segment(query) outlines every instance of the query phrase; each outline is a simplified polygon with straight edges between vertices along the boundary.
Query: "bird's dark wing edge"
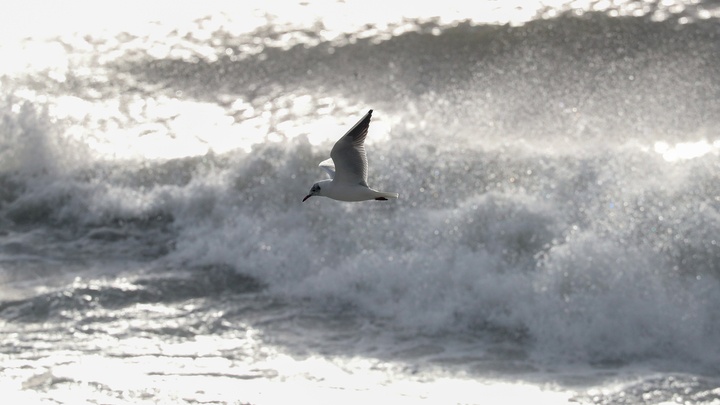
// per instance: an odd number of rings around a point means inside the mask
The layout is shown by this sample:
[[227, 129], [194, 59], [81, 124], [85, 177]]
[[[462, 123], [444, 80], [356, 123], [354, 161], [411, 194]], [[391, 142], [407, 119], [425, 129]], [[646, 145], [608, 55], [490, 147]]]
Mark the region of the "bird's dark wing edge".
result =
[[343, 137], [348, 137], [348, 136], [352, 139], [352, 143], [356, 146], [363, 143], [367, 135], [369, 125], [373, 111], [371, 108], [366, 115], [357, 122]]

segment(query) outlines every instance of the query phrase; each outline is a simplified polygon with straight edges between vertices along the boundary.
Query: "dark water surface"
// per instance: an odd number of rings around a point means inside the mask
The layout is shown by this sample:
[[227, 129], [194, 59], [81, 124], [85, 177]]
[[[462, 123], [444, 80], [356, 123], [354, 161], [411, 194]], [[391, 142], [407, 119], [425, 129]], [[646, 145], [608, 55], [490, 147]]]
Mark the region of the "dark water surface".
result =
[[[24, 39], [0, 47], [6, 61], [0, 79], [0, 388], [17, 403], [290, 403], [306, 397], [320, 403], [545, 403], [710, 404], [720, 402], [720, 212], [720, 34], [716, 1], [683, 3], [625, 2], [605, 10], [604, 2], [591, 2], [597, 11], [575, 2], [539, 9], [538, 18], [481, 21], [440, 13], [386, 23], [380, 15], [364, 26], [350, 5], [334, 5], [319, 15], [317, 2], [248, 15], [265, 22], [246, 29], [245, 14], [215, 12], [188, 25], [162, 21], [141, 32], [120, 29]], [[400, 192], [400, 200], [350, 204], [319, 198], [300, 203], [310, 186], [325, 175], [316, 165], [327, 157], [333, 141], [370, 108], [375, 110], [367, 142], [371, 187]], [[523, 10], [489, 3], [498, 16]], [[348, 26], [331, 23], [349, 9]]]

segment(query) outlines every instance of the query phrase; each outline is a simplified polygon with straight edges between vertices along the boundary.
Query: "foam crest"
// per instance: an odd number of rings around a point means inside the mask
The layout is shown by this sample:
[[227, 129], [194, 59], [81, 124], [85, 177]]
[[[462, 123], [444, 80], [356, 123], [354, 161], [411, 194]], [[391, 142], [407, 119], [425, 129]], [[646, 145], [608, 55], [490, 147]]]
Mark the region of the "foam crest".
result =
[[[190, 44], [154, 48], [161, 41], [182, 43], [182, 30], [136, 41], [120, 37], [100, 45], [124, 62], [32, 76], [58, 94], [43, 95], [21, 89], [25, 103], [9, 98], [3, 106], [0, 133], [0, 215], [13, 233], [29, 228], [43, 234], [49, 258], [66, 258], [59, 252], [146, 261], [176, 269], [223, 265], [260, 281], [271, 295], [387, 321], [410, 334], [470, 334], [525, 343], [540, 358], [609, 362], [627, 359], [682, 359], [710, 366], [720, 357], [713, 339], [720, 330], [717, 316], [720, 225], [714, 131], [717, 125], [714, 25], [697, 22], [694, 30], [676, 31], [673, 23], [592, 15], [586, 18], [565, 17], [531, 21], [520, 27], [458, 25], [386, 37], [378, 30], [337, 47], [315, 34], [313, 46], [281, 48], [276, 31], [262, 34], [272, 38], [236, 57], [243, 44], [214, 41], [223, 31], [212, 20]], [[365, 107], [366, 102], [384, 114], [371, 134], [369, 185], [401, 193], [399, 201], [344, 204], [320, 198], [300, 203], [310, 186], [323, 175], [317, 164], [324, 159], [348, 118]], [[28, 256], [33, 241], [8, 232], [0, 241], [8, 257]], [[705, 153], [687, 153], [688, 159], [668, 159], [663, 153], [684, 143], [703, 146]], [[73, 80], [88, 85], [70, 90]], [[651, 148], [665, 141], [666, 151]]]
[[31, 102], [19, 100], [10, 94], [0, 104], [2, 124], [0, 128], [0, 173], [18, 173], [24, 175], [32, 175], [65, 172], [75, 169], [83, 164], [86, 158], [84, 145], [66, 137], [61, 129], [51, 123], [46, 110], [42, 105], [37, 105]]
[[[211, 219], [186, 214], [173, 260], [196, 264], [224, 263], [265, 282], [272, 293], [306, 299], [331, 307], [350, 308], [395, 322], [407, 328], [432, 333], [444, 331], [479, 331], [502, 334], [533, 343], [543, 355], [575, 360], [612, 361], [628, 358], [717, 358], [705, 331], [720, 328], [712, 315], [718, 286], [711, 241], [715, 226], [701, 227], [704, 238], [676, 239], [664, 228], [651, 230], [661, 214], [672, 220], [674, 232], [681, 232], [686, 223], [714, 223], [715, 211], [672, 201], [688, 198], [686, 181], [659, 183], [651, 176], [634, 181], [631, 189], [622, 182], [605, 180], [607, 167], [618, 163], [613, 156], [592, 154], [566, 167], [564, 159], [554, 160], [511, 182], [510, 177], [536, 152], [518, 149], [511, 164], [489, 163], [484, 168], [506, 179], [501, 187], [488, 178], [489, 191], [484, 187], [455, 188], [453, 183], [431, 180], [425, 192], [406, 190], [410, 197], [395, 204], [337, 204], [326, 199], [300, 205], [299, 198], [316, 178], [314, 163], [320, 160], [304, 140], [293, 144], [260, 147], [221, 170], [235, 189], [214, 188], [218, 201]], [[443, 166], [445, 179], [455, 178], [454, 170], [466, 171], [456, 156], [426, 161], [398, 144], [373, 168], [381, 173], [389, 162], [413, 162], [413, 166], [394, 171], [399, 176], [382, 179], [391, 188], [415, 187], [414, 180]], [[676, 173], [679, 177], [692, 176], [697, 185], [711, 180], [711, 160], [700, 161]], [[659, 156], [634, 169], [653, 171], [659, 165], [669, 164]], [[493, 152], [465, 151], [479, 161], [492, 162]], [[643, 152], [628, 147], [619, 161]], [[687, 341], [695, 342], [700, 349], [688, 349]], [[441, 197], [454, 196], [452, 203]], [[626, 179], [615, 170], [615, 178]]]

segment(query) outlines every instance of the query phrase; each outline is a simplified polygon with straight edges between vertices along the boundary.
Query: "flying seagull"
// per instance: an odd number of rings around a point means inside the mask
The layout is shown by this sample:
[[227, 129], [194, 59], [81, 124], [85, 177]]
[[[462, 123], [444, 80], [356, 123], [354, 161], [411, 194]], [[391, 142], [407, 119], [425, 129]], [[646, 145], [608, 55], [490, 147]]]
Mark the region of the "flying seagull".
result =
[[367, 182], [368, 163], [364, 143], [368, 130], [373, 110], [370, 111], [361, 119], [341, 138], [335, 144], [330, 154], [331, 158], [322, 162], [318, 165], [330, 175], [330, 179], [318, 182], [313, 185], [308, 195], [304, 197], [303, 202], [313, 196], [322, 196], [341, 201], [387, 200], [389, 198], [398, 199], [398, 193], [381, 192], [368, 187]]

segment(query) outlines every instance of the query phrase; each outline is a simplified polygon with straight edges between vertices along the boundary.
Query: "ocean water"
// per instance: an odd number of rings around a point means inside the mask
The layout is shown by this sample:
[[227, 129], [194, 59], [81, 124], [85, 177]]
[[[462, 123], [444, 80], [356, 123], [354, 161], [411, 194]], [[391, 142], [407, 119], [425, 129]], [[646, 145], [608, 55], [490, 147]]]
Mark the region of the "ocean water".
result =
[[[63, 7], [33, 1], [2, 5], [0, 63], [0, 389], [7, 404], [286, 404], [290, 403], [499, 404], [720, 404], [720, 6], [717, 1], [481, 1], [418, 5], [413, 2], [307, 1], [179, 3], [172, 11], [146, 2], [79, 2]], [[327, 158], [333, 142], [370, 108], [374, 111], [367, 142], [371, 187], [400, 193], [398, 201], [345, 203], [319, 198], [301, 202], [312, 184], [325, 176], [317, 163]]]

